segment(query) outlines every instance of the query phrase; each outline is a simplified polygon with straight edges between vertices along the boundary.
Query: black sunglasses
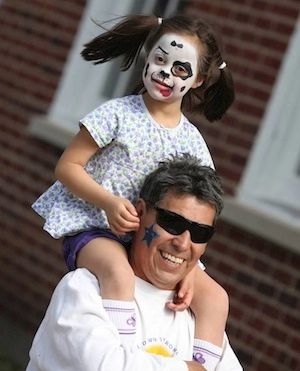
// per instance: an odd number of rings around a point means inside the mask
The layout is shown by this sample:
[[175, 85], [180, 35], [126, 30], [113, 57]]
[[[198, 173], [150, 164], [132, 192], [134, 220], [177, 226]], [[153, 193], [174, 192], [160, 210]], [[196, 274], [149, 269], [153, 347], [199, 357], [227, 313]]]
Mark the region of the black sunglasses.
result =
[[207, 243], [212, 236], [214, 232], [214, 227], [209, 225], [197, 223], [189, 220], [180, 215], [170, 211], [158, 207], [154, 207], [157, 213], [156, 220], [157, 224], [169, 233], [173, 235], [179, 235], [188, 230], [190, 234], [192, 242], [197, 243]]

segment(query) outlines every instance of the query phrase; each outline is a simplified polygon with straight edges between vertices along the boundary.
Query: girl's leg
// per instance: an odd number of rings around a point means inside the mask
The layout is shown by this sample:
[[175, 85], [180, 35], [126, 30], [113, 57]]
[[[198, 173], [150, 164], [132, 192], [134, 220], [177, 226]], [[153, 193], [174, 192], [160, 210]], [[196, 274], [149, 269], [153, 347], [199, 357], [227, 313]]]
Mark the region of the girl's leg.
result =
[[195, 337], [193, 355], [194, 359], [201, 363], [209, 371], [213, 371], [219, 362], [222, 352], [222, 346], [226, 322], [227, 321], [229, 304], [228, 296], [225, 290], [207, 274], [200, 269], [197, 269], [194, 294], [191, 306], [195, 316], [196, 325], [195, 330]]
[[100, 237], [92, 240], [85, 245], [79, 252], [77, 256], [77, 267], [82, 267], [86, 268], [96, 275], [100, 284], [101, 296], [103, 300], [103, 304], [111, 320], [118, 329], [121, 339], [123, 345], [130, 346], [133, 342], [135, 338], [136, 328], [135, 305], [133, 300], [134, 296], [134, 274], [132, 269], [128, 262], [127, 254], [124, 247], [116, 241], [106, 238]]

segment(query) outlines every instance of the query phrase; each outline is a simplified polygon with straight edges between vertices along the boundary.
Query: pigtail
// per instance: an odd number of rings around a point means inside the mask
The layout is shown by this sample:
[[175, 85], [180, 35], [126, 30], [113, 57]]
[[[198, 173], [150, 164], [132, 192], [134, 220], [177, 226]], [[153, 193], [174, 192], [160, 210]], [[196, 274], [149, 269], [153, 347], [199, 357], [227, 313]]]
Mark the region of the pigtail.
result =
[[226, 68], [218, 69], [219, 78], [212, 84], [207, 87], [203, 92], [202, 111], [207, 120], [211, 121], [220, 120], [230, 106], [233, 102], [235, 97], [233, 80], [230, 72], [227, 66]]
[[188, 93], [183, 98], [182, 108], [184, 112], [188, 117], [198, 113], [203, 114], [208, 121], [212, 122], [221, 119], [233, 102], [235, 97], [233, 80], [230, 72], [227, 67], [221, 70], [215, 66], [214, 68], [214, 73], [208, 74], [200, 87], [194, 89], [190, 89]]
[[190, 89], [183, 99], [182, 107], [184, 111], [189, 117], [200, 113], [204, 115], [208, 121], [213, 121], [220, 120], [230, 106], [233, 102], [235, 97], [233, 80], [229, 69], [222, 57], [221, 48], [221, 41], [209, 24], [199, 19], [190, 18], [188, 22], [187, 18], [185, 23], [188, 23], [188, 28], [191, 33], [198, 36], [198, 38], [205, 48], [205, 52], [200, 59], [199, 79], [203, 79], [202, 85], [194, 89]]
[[121, 67], [123, 71], [129, 69], [132, 63], [136, 62], [142, 47], [151, 30], [158, 26], [157, 18], [153, 16], [130, 16], [121, 18], [123, 19], [108, 31], [103, 25], [97, 24], [107, 32], [105, 32], [84, 45], [84, 48], [81, 53], [83, 58], [88, 61], [94, 61], [94, 64], [101, 64], [118, 57], [123, 56]]

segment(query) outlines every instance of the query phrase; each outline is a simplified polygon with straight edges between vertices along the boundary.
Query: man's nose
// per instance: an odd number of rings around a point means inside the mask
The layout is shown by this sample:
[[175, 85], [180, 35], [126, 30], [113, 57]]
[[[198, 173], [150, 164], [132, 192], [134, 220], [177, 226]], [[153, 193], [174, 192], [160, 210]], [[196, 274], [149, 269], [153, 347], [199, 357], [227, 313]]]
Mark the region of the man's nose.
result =
[[179, 235], [174, 236], [173, 244], [175, 248], [179, 251], [185, 251], [185, 250], [190, 248], [192, 242], [191, 239], [190, 232], [187, 230], [185, 231]]
[[162, 70], [160, 73], [163, 78], [169, 78], [170, 74], [165, 72], [165, 71]]

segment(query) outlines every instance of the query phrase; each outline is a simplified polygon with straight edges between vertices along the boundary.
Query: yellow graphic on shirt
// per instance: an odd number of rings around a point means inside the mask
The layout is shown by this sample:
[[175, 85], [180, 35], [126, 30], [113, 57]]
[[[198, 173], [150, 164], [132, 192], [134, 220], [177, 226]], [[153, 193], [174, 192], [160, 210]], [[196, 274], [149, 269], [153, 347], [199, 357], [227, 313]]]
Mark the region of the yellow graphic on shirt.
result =
[[172, 353], [170, 353], [168, 349], [165, 346], [158, 344], [154, 345], [152, 345], [145, 347], [145, 350], [146, 352], [158, 355], [161, 355], [167, 357], [172, 357]]

